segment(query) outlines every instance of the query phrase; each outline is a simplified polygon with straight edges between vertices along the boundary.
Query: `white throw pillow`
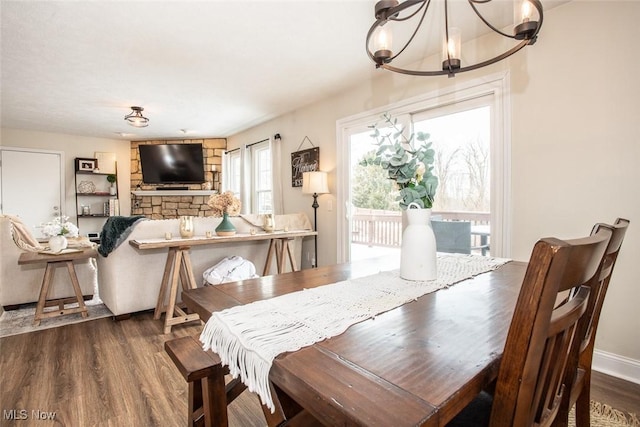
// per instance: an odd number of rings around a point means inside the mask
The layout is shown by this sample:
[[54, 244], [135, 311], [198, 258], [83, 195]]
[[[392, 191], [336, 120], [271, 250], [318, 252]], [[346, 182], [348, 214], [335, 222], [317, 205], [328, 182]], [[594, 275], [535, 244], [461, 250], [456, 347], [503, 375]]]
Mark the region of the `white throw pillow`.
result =
[[239, 256], [234, 256], [230, 257], [227, 257], [214, 266], [209, 268], [203, 272], [204, 285], [213, 285], [259, 277], [256, 273], [255, 265], [251, 262]]

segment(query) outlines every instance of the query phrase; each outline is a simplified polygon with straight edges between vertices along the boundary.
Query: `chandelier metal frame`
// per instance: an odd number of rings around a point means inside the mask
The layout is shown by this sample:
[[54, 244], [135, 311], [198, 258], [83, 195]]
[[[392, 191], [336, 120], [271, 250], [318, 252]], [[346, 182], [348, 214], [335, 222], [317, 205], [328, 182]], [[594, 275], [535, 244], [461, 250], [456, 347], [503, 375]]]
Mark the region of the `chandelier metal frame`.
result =
[[[394, 72], [417, 76], [432, 76], [447, 75], [451, 77], [458, 73], [474, 70], [496, 63], [514, 54], [526, 46], [535, 44], [543, 21], [543, 9], [540, 0], [528, 0], [531, 5], [538, 11], [539, 21], [524, 21], [514, 27], [514, 34], [510, 35], [498, 29], [485, 18], [476, 7], [477, 4], [489, 3], [493, 0], [467, 0], [470, 6], [481, 21], [494, 32], [504, 37], [521, 41], [510, 49], [490, 59], [462, 67], [460, 59], [451, 57], [448, 52], [443, 64], [442, 70], [411, 70], [390, 65], [393, 60], [403, 53], [413, 40], [424, 21], [432, 0], [406, 0], [399, 4], [397, 0], [380, 0], [375, 6], [375, 21], [367, 33], [366, 42], [366, 50], [370, 59], [376, 64], [376, 68], [382, 68]], [[411, 36], [398, 52], [394, 54], [389, 50], [380, 50], [373, 53], [370, 48], [370, 41], [376, 30], [391, 21], [400, 22], [405, 21], [415, 16], [422, 11], [422, 13]], [[448, 0], [444, 0], [445, 39], [450, 40]], [[415, 6], [416, 10], [405, 16], [401, 16], [402, 11]]]

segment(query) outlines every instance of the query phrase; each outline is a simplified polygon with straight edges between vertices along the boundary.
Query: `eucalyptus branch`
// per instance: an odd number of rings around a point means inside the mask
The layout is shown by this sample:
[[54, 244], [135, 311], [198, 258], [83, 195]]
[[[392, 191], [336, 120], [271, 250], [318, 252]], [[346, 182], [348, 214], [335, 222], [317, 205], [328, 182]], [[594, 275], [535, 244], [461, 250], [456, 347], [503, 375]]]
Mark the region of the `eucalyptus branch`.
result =
[[432, 143], [428, 141], [430, 135], [419, 131], [415, 137], [420, 144], [414, 148], [414, 133], [408, 139], [403, 133], [402, 127], [398, 125], [397, 118], [393, 118], [386, 112], [382, 116], [386, 127], [391, 127], [390, 131], [382, 134], [377, 124], [370, 126], [373, 130], [371, 137], [375, 138], [378, 149], [373, 158], [364, 159], [360, 165], [376, 165], [386, 170], [389, 179], [394, 180], [398, 186], [399, 192], [398, 200], [401, 208], [406, 209], [410, 203], [415, 202], [424, 208], [431, 208], [433, 203], [438, 183], [437, 177], [432, 173], [435, 156], [435, 152], [431, 147]]
[[[392, 127], [395, 132], [393, 133], [398, 137], [402, 137], [402, 141], [399, 142], [406, 144], [411, 150], [412, 154], [414, 153], [412, 143], [413, 137], [413, 133], [409, 139], [404, 135], [404, 128], [398, 125], [398, 118], [392, 118], [389, 113], [384, 113], [382, 116], [387, 123]], [[389, 138], [389, 135], [386, 136]]]

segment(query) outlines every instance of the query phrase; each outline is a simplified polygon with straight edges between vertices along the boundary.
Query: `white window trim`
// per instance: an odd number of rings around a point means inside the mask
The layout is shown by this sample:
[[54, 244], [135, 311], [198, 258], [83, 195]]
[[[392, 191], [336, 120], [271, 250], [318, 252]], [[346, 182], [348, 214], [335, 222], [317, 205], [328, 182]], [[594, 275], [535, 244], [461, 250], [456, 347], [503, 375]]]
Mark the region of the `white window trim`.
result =
[[[350, 159], [349, 137], [356, 129], [360, 131], [370, 125], [379, 121], [383, 112], [390, 112], [394, 117], [398, 117], [487, 95], [492, 95], [492, 116], [491, 121], [492, 146], [491, 153], [491, 222], [492, 226], [491, 251], [493, 256], [510, 257], [511, 251], [512, 215], [511, 204], [511, 138], [510, 73], [506, 71], [466, 82], [371, 110], [338, 120], [336, 124], [336, 153], [344, 159]], [[347, 203], [350, 189], [349, 176], [349, 161], [341, 161], [336, 171], [337, 183], [337, 262], [348, 262], [350, 227], [349, 215]]]

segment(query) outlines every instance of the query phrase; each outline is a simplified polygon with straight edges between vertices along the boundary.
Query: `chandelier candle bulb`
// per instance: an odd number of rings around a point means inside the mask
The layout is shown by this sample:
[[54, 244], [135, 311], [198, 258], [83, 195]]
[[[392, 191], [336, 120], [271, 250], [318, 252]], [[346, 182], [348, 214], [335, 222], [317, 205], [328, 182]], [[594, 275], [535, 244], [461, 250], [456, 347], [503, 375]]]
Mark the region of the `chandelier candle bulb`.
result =
[[520, 4], [516, 3], [514, 7], [515, 13], [515, 17], [514, 38], [518, 40], [525, 40], [532, 39], [531, 45], [535, 40], [534, 35], [538, 29], [538, 21], [533, 20], [533, 15], [534, 7], [529, 0], [523, 0]]
[[448, 70], [450, 69], [455, 70], [460, 68], [461, 64], [461, 29], [453, 27], [448, 29], [448, 38], [445, 37], [443, 52], [443, 70]]
[[384, 62], [386, 62], [392, 55], [392, 34], [389, 26], [383, 26], [378, 28], [375, 40], [374, 48], [375, 50], [374, 56]]
[[521, 23], [529, 22], [531, 20], [532, 12], [532, 8], [531, 3], [527, 0], [523, 0], [520, 6]]

